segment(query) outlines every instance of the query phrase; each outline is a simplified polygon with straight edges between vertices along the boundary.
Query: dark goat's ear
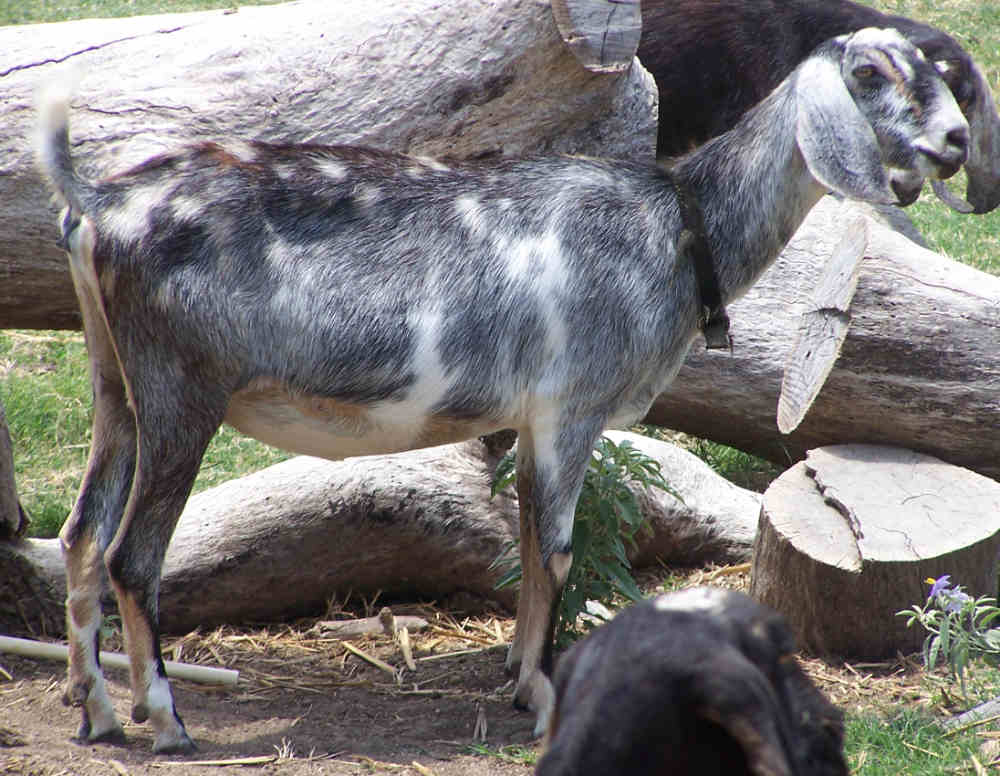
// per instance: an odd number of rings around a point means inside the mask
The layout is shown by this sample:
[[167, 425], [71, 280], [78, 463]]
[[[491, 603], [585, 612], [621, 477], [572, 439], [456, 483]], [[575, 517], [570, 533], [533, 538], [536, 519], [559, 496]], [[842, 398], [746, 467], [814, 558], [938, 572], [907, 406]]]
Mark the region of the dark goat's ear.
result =
[[792, 776], [794, 770], [786, 750], [787, 724], [783, 719], [773, 691], [761, 671], [735, 649], [722, 649], [713, 660], [713, 664], [700, 674], [692, 690], [693, 711], [697, 717], [722, 729], [742, 750], [749, 773], [755, 776]]
[[735, 714], [731, 713], [721, 714], [717, 709], [705, 707], [697, 710], [696, 714], [703, 719], [720, 727], [738, 744], [744, 754], [748, 772], [754, 776], [792, 776], [793, 772], [781, 745], [777, 730], [769, 714], [758, 709], [757, 713]]
[[971, 66], [971, 72], [976, 84], [974, 101], [968, 111], [971, 139], [969, 157], [965, 167], [968, 176], [967, 199], [972, 205], [976, 213], [990, 212], [1000, 204], [1000, 118], [986, 74], [973, 62]]

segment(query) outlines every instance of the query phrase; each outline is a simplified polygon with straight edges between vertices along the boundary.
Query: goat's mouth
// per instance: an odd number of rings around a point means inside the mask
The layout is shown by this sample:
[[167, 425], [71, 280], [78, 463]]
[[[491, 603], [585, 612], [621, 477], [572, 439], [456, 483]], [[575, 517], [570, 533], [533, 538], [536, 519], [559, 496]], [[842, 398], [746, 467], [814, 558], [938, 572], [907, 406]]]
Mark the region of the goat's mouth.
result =
[[908, 177], [901, 179], [894, 178], [891, 182], [892, 189], [897, 198], [896, 204], [903, 207], [913, 204], [919, 197], [924, 181], [923, 177]]
[[961, 167], [965, 160], [965, 155], [948, 157], [927, 151], [921, 151], [921, 154], [930, 161], [935, 170], [934, 177], [941, 180], [947, 179], [956, 174]]

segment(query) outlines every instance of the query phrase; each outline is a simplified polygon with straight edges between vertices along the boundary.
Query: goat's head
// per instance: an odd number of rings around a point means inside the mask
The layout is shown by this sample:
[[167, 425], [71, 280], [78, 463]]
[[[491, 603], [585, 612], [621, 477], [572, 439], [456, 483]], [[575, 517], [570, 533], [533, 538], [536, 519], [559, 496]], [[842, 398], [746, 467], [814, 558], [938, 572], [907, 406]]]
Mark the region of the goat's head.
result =
[[797, 71], [794, 83], [797, 104], [797, 135], [799, 146], [814, 177], [825, 186], [844, 195], [873, 202], [912, 203], [917, 198], [925, 178], [946, 179], [955, 173], [968, 157], [969, 125], [939, 72], [916, 47], [895, 30], [867, 28], [824, 43]]
[[739, 776], [845, 776], [848, 772], [843, 753], [843, 714], [824, 697], [799, 666], [793, 654], [794, 642], [782, 618], [741, 593], [710, 588], [698, 588], [658, 597], [627, 610], [574, 647], [561, 659], [555, 675], [556, 703], [549, 732], [549, 746], [538, 767], [537, 776], [566, 776], [585, 772], [616, 776], [685, 776], [706, 773], [725, 773]]

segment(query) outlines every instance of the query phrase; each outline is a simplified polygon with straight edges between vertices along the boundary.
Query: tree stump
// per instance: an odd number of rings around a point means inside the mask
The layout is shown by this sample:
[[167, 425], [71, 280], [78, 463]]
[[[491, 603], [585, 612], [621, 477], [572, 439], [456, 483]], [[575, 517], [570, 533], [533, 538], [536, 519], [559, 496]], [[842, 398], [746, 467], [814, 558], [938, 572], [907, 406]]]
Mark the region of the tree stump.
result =
[[926, 579], [947, 573], [971, 595], [996, 595], [998, 549], [1000, 545], [1000, 484], [968, 470], [916, 452], [875, 445], [837, 445], [810, 450], [806, 458], [777, 478], [764, 495], [755, 545], [750, 595], [782, 613], [796, 632], [800, 647], [814, 653], [857, 659], [876, 659], [919, 650], [926, 634], [918, 628], [906, 628], [906, 619], [895, 614], [927, 599]]

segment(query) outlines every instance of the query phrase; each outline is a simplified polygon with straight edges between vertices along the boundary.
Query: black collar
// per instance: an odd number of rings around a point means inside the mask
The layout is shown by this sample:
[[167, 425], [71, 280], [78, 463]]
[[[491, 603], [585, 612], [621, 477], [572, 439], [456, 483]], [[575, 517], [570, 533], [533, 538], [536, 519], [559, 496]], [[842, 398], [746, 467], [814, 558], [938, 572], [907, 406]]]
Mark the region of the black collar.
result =
[[706, 342], [706, 349], [732, 349], [732, 341], [729, 331], [729, 319], [723, 303], [717, 276], [707, 240], [701, 210], [695, 197], [685, 185], [669, 170], [664, 171], [676, 194], [683, 226], [677, 241], [677, 256], [689, 256], [693, 264], [697, 279], [701, 304], [701, 313], [699, 317], [699, 325]]

